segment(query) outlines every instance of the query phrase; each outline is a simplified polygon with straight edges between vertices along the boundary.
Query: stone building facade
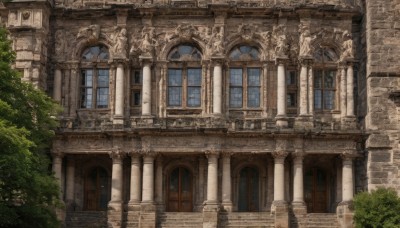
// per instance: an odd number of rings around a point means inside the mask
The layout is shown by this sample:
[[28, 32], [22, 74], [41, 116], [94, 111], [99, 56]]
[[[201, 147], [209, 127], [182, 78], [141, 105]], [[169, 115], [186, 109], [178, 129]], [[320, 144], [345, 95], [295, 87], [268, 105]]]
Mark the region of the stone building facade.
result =
[[59, 118], [61, 123], [52, 147], [53, 169], [61, 187], [66, 210], [58, 213], [67, 227], [320, 227], [352, 227], [352, 198], [356, 192], [373, 189], [379, 186], [394, 187], [400, 192], [400, 150], [399, 146], [400, 64], [400, 2], [396, 0], [362, 1], [354, 0], [231, 0], [110, 0], [16, 0], [0, 4], [0, 22], [9, 29], [17, 59], [14, 67], [22, 73], [24, 79], [47, 91], [64, 109]]

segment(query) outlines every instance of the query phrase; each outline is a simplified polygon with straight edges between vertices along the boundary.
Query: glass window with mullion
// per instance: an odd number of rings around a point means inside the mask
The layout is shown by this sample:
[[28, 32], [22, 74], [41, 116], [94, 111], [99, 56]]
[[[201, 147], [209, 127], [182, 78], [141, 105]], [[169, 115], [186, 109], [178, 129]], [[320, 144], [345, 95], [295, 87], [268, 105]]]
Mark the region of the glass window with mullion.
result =
[[182, 69], [168, 69], [168, 106], [181, 106], [182, 104], [182, 84], [183, 80], [182, 73]]
[[228, 105], [232, 108], [242, 108], [243, 104], [243, 70], [240, 68], [232, 68], [229, 70], [230, 78], [230, 100], [229, 98], [230, 104]]
[[336, 107], [336, 70], [315, 70], [314, 77], [314, 106], [316, 110], [334, 110]]
[[247, 107], [252, 108], [256, 108], [260, 106], [260, 84], [261, 86], [260, 77], [260, 68], [247, 68]]
[[199, 68], [191, 68], [187, 69], [187, 106], [190, 107], [199, 107], [201, 104], [201, 69]]
[[131, 94], [130, 103], [131, 107], [141, 106], [141, 98], [142, 80], [142, 74], [140, 70], [136, 69], [132, 71], [130, 83], [131, 90]]

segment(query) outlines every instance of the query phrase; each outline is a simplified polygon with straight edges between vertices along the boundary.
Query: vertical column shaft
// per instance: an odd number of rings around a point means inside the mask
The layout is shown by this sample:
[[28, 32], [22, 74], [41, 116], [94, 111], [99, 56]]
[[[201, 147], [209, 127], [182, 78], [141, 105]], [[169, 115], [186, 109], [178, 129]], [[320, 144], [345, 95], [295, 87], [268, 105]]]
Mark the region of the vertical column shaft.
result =
[[284, 201], [284, 192], [285, 194], [284, 187], [284, 174], [285, 176], [284, 168], [284, 164], [285, 156], [281, 156], [277, 155], [279, 156], [275, 156], [274, 161], [274, 201]]
[[204, 183], [204, 174], [205, 162], [203, 158], [199, 158], [199, 189], [198, 200], [199, 204], [202, 204], [204, 200], [204, 187], [203, 189]]
[[308, 70], [308, 97], [309, 107], [308, 111], [310, 115], [313, 115], [314, 111], [314, 94], [313, 71], [312, 66], [310, 66]]
[[63, 197], [62, 181], [62, 162], [63, 154], [61, 153], [54, 153], [52, 154], [53, 158], [52, 169], [54, 173], [55, 177], [57, 180], [58, 185], [60, 188], [60, 197], [61, 201]]
[[222, 203], [225, 204], [232, 204], [231, 195], [231, 161], [230, 154], [224, 154], [222, 160], [223, 169], [222, 180]]
[[112, 157], [113, 162], [112, 167], [112, 181], [111, 198], [111, 202], [119, 203], [122, 202], [122, 185], [123, 175], [122, 171], [123, 167], [123, 162], [122, 155], [117, 154], [113, 154]]
[[118, 64], [116, 71], [116, 82], [115, 101], [115, 115], [121, 117], [123, 116], [124, 108], [124, 68], [122, 64]]
[[142, 203], [153, 203], [154, 201], [154, 156], [149, 155], [145, 155], [143, 159], [143, 178], [142, 199]]
[[220, 64], [218, 63], [214, 66], [213, 83], [213, 114], [221, 114], [222, 112], [222, 68]]
[[293, 165], [294, 177], [293, 197], [293, 201], [296, 202], [304, 202], [304, 193], [303, 174], [303, 156], [301, 155], [299, 155], [295, 157]]
[[341, 68], [340, 83], [340, 104], [341, 116], [344, 117], [347, 115], [347, 107], [346, 109], [347, 103], [347, 90], [346, 69], [344, 66]]
[[62, 73], [60, 69], [58, 68], [56, 68], [54, 74], [54, 78], [53, 95], [53, 99], [59, 103], [61, 102], [62, 92]]
[[350, 201], [353, 199], [354, 189], [353, 191], [354, 186], [353, 181], [353, 163], [352, 158], [347, 157], [343, 157], [342, 166], [342, 181], [343, 195], [342, 200], [346, 202], [346, 201]]
[[74, 180], [75, 174], [75, 162], [74, 158], [70, 157], [68, 157], [67, 160], [66, 179], [66, 201], [72, 203], [74, 200], [74, 190], [75, 178]]
[[155, 179], [156, 177], [155, 184], [155, 192], [156, 202], [160, 205], [163, 201], [162, 195], [163, 197], [162, 190], [163, 190], [162, 187], [163, 169], [163, 163], [162, 158], [160, 155], [157, 159], [156, 164], [156, 174]]
[[300, 92], [300, 102], [299, 106], [300, 111], [298, 115], [303, 116], [308, 114], [308, 102], [307, 91], [308, 89], [307, 84], [308, 80], [307, 73], [307, 65], [305, 65], [304, 62], [301, 66], [300, 77], [300, 88], [299, 86]]
[[218, 183], [218, 155], [216, 154], [208, 154], [208, 168], [207, 187], [207, 202], [210, 203], [217, 203]]
[[143, 75], [142, 94], [142, 115], [151, 115], [151, 72], [150, 63], [144, 63], [143, 70]]
[[77, 98], [78, 94], [77, 95], [78, 81], [78, 70], [77, 66], [73, 66], [71, 70], [70, 91], [70, 116], [72, 117], [76, 117], [76, 111], [78, 104]]
[[135, 154], [131, 154], [131, 171], [130, 190], [130, 199], [129, 204], [139, 204], [141, 200], [141, 171], [140, 166], [141, 164], [139, 155]]
[[353, 66], [350, 64], [347, 69], [347, 116], [354, 116], [354, 105], [353, 90], [354, 86], [353, 79]]
[[277, 74], [278, 79], [277, 80], [277, 116], [281, 116], [282, 117], [286, 116], [286, 85], [285, 80], [286, 82], [285, 71], [285, 67], [283, 63], [279, 63], [278, 65]]
[[266, 174], [268, 175], [267, 180], [267, 203], [266, 207], [271, 206], [272, 202], [274, 198], [274, 163], [272, 159], [268, 159], [267, 170], [268, 173]]

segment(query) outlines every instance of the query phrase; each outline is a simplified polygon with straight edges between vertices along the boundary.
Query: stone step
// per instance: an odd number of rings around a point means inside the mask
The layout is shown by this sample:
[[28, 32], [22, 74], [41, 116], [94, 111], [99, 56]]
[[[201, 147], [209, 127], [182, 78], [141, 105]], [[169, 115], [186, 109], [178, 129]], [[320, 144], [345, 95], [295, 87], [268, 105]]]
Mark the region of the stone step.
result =
[[107, 212], [91, 211], [83, 211], [79, 212], [68, 212], [66, 218], [65, 223], [66, 221], [66, 227], [71, 228], [107, 228]]

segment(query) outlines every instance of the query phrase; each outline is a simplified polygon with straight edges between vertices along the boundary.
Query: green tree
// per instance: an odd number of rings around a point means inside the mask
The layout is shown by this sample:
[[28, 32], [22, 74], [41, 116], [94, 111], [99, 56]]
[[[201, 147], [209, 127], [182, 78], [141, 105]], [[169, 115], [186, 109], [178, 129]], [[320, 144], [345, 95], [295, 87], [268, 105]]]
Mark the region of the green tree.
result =
[[15, 54], [11, 49], [8, 33], [4, 28], [0, 28], [0, 227], [57, 227], [59, 223], [55, 214], [55, 208], [59, 206], [58, 194], [59, 190], [57, 183], [49, 168], [49, 158], [48, 154], [50, 141], [54, 133], [53, 129], [57, 126], [57, 121], [51, 116], [56, 116], [59, 110], [59, 106], [43, 92], [35, 88], [29, 83], [22, 82], [19, 73], [10, 66], [15, 60]]
[[400, 199], [397, 194], [397, 192], [393, 189], [378, 188], [370, 193], [364, 192], [357, 194], [354, 199], [354, 205], [355, 211], [354, 216], [354, 220], [357, 228], [400, 228]]

